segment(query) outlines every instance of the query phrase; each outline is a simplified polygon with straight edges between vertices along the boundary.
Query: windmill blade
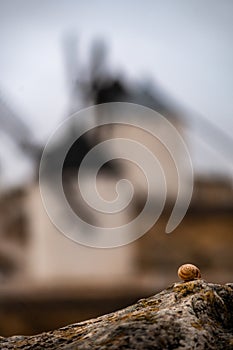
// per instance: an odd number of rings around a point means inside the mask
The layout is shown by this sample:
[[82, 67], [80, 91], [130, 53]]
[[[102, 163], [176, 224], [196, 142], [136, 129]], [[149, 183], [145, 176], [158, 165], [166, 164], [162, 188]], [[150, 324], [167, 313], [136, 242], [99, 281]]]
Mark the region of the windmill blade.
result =
[[30, 138], [31, 132], [27, 125], [23, 122], [21, 118], [14, 112], [6, 101], [3, 97], [2, 93], [0, 91], [0, 117], [1, 131], [3, 131], [7, 133], [15, 143], [19, 144], [19, 145], [24, 142], [28, 139]]
[[224, 159], [228, 162], [229, 166], [233, 167], [233, 159], [232, 155], [233, 143], [233, 138], [226, 132], [215, 124], [215, 123], [201, 115], [196, 113], [193, 118], [195, 118], [195, 124], [197, 131], [199, 137], [210, 147]]
[[107, 58], [108, 52], [108, 48], [104, 40], [102, 39], [95, 39], [92, 44], [90, 54], [89, 70], [90, 74], [90, 80], [94, 81], [92, 80], [100, 79], [106, 74]]
[[73, 100], [77, 92], [77, 88], [78, 68], [78, 40], [76, 35], [72, 33], [69, 33], [64, 36], [62, 44], [63, 51], [64, 57], [64, 65], [66, 78], [66, 82], [69, 95], [71, 101]]
[[41, 148], [40, 146], [36, 144], [33, 140], [33, 135], [32, 131], [19, 115], [15, 113], [15, 112], [6, 101], [6, 100], [3, 96], [2, 92], [0, 90], [0, 131], [7, 135], [13, 143], [15, 143], [21, 150], [25, 155], [25, 153], [33, 159], [38, 158], [38, 154]]

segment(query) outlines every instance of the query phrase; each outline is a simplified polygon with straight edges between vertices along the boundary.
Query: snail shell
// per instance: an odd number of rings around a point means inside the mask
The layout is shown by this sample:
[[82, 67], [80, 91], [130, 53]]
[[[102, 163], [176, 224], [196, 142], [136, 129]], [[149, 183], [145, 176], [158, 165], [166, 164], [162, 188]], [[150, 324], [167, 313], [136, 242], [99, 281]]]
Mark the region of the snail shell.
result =
[[201, 278], [201, 274], [199, 268], [192, 264], [185, 264], [181, 266], [180, 266], [178, 270], [178, 277], [184, 281], [190, 281], [192, 280]]

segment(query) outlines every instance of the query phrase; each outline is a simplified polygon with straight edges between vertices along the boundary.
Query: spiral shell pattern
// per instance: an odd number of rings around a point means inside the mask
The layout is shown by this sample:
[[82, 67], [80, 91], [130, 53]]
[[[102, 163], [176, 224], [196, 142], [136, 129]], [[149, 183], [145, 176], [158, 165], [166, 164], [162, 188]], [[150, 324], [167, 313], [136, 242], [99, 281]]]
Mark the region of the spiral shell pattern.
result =
[[201, 274], [199, 268], [192, 264], [188, 264], [190, 263], [186, 264], [185, 264], [179, 267], [178, 272], [178, 276], [181, 280], [186, 281], [190, 281], [192, 280], [201, 278]]

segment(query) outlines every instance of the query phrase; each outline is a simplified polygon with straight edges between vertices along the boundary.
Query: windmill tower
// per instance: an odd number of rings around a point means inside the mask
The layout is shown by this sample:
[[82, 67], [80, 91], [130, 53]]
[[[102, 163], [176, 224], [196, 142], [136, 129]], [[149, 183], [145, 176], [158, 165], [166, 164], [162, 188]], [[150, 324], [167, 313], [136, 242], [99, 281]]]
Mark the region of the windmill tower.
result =
[[[40, 195], [39, 189], [36, 185], [30, 192], [28, 199], [29, 227], [30, 225], [31, 237], [29, 259], [30, 279], [38, 283], [43, 284], [64, 282], [65, 279], [70, 283], [78, 283], [93, 280], [93, 284], [109, 283], [110, 279], [114, 281], [117, 275], [120, 278], [129, 276], [132, 270], [133, 256], [134, 253], [128, 245], [115, 250], [109, 249], [93, 249], [77, 244], [63, 236], [51, 222], [43, 206]], [[80, 100], [85, 101], [82, 103], [88, 103], [89, 98], [85, 98], [85, 96], [92, 96], [88, 89], [92, 87], [93, 77], [97, 75], [98, 65], [93, 58], [87, 68], [88, 74], [85, 74], [86, 68], [80, 68], [77, 63], [77, 38], [74, 36], [67, 36], [63, 42], [63, 50], [64, 52], [66, 81], [70, 103], [68, 111], [69, 115], [77, 111], [80, 107]], [[81, 142], [81, 147], [73, 152], [74, 158], [74, 162], [64, 162], [63, 168], [63, 172], [72, 172], [68, 180], [70, 188], [74, 186], [71, 192], [74, 196], [74, 200], [80, 201], [76, 192], [74, 171], [77, 171], [79, 164], [79, 155], [81, 152], [81, 158], [92, 146], [96, 139], [93, 136], [89, 138], [83, 138]], [[101, 178], [108, 188], [112, 179], [108, 176]], [[59, 156], [59, 147], [51, 157]], [[69, 141], [69, 132], [72, 133], [72, 130], [67, 130], [67, 137]], [[103, 57], [99, 54], [99, 60]]]

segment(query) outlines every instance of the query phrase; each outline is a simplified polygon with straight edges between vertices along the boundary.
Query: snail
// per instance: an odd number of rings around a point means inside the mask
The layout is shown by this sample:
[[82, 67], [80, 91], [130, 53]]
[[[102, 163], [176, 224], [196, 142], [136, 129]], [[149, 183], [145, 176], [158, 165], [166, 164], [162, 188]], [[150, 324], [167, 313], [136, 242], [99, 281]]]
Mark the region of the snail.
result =
[[181, 265], [178, 270], [178, 277], [182, 280], [186, 282], [186, 281], [190, 281], [192, 280], [201, 278], [201, 274], [199, 268], [192, 264], [188, 264]]

